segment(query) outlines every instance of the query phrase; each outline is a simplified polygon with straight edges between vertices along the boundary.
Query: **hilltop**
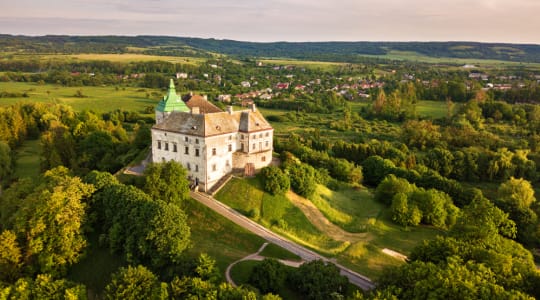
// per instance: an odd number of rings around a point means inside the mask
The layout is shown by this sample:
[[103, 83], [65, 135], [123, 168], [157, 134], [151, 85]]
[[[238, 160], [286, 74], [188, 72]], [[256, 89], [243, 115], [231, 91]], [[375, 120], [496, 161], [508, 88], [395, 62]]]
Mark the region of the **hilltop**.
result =
[[363, 56], [376, 56], [381, 58], [398, 59], [405, 53], [413, 60], [421, 61], [423, 57], [438, 58], [484, 59], [522, 62], [540, 62], [540, 45], [526, 44], [464, 42], [457, 41], [447, 42], [341, 42], [337, 41], [321, 42], [267, 42], [267, 43], [185, 37], [157, 36], [74, 36], [52, 35], [32, 37], [28, 36], [0, 35], [0, 46], [6, 51], [36, 53], [86, 53], [90, 50], [94, 53], [140, 53], [156, 55], [173, 55], [203, 57], [211, 57], [214, 52], [231, 56], [272, 57], [347, 62], [361, 61]]

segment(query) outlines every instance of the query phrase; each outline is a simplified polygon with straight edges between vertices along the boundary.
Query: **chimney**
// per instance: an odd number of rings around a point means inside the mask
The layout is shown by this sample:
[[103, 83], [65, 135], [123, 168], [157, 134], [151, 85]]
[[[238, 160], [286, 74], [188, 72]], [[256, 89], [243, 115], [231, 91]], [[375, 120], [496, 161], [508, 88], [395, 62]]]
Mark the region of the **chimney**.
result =
[[207, 102], [208, 98], [207, 95], [205, 95], [203, 96], [204, 100], [206, 100]]
[[230, 114], [234, 113], [233, 112], [233, 106], [227, 106], [227, 112]]
[[251, 110], [254, 112], [256, 112], [257, 111], [255, 103], [252, 103], [250, 106]]
[[191, 109], [191, 113], [194, 114], [200, 114], [200, 108], [198, 107], [192, 107]]

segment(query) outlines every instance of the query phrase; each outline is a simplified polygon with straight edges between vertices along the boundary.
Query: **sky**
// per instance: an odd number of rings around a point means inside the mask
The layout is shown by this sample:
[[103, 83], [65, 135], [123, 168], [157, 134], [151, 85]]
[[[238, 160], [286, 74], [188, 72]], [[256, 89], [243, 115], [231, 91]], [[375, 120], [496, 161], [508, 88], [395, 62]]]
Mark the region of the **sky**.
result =
[[310, 0], [87, 0], [0, 0], [0, 34], [42, 35], [51, 34], [82, 35], [159, 35], [227, 39], [261, 42], [286, 41], [468, 41], [540, 44], [540, 0]]

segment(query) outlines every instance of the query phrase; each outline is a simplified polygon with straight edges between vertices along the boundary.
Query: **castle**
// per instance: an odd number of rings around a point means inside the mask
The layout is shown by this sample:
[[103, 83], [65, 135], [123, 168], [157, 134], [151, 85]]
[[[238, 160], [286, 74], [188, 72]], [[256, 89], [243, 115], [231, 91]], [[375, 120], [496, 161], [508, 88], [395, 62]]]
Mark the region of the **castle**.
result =
[[161, 100], [155, 110], [156, 124], [151, 128], [152, 146], [152, 162], [158, 162], [174, 160], [182, 164], [187, 170], [189, 179], [203, 191], [208, 191], [226, 175], [238, 171], [252, 176], [255, 170], [269, 165], [272, 161], [273, 141], [273, 128], [256, 108], [254, 104], [247, 110], [235, 111], [230, 105], [225, 112], [211, 103], [203, 96], [193, 95], [184, 100], [176, 94], [174, 83], [171, 79], [167, 95]]

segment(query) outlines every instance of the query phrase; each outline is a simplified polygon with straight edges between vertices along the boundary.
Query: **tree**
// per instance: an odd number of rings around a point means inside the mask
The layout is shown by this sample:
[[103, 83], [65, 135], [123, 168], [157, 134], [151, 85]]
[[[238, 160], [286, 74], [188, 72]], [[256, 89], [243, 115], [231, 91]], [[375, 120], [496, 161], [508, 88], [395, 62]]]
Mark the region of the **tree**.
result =
[[190, 232], [185, 213], [176, 205], [158, 200], [153, 200], [145, 193], [135, 187], [119, 184], [105, 187], [95, 195], [93, 200], [97, 209], [98, 218], [102, 220], [101, 224], [107, 241], [111, 250], [124, 253], [129, 263], [137, 263], [150, 261], [154, 267], [160, 267], [171, 262], [179, 262], [182, 252], [189, 246]]
[[505, 213], [500, 209], [496, 207], [487, 199], [483, 197], [477, 197], [472, 200], [470, 204], [464, 207], [461, 214], [457, 219], [456, 223], [451, 229], [450, 234], [466, 242], [474, 243], [484, 245], [493, 245], [499, 243], [502, 236], [511, 238], [515, 237], [516, 231], [516, 227], [514, 222], [508, 218], [508, 214]]
[[[8, 144], [2, 141], [0, 141], [0, 182], [5, 180], [12, 172], [13, 159], [11, 154], [11, 150]], [[1, 186], [0, 189], [1, 191]]]
[[440, 147], [436, 147], [428, 152], [425, 157], [425, 164], [429, 167], [438, 172], [443, 176], [448, 177], [452, 173], [454, 156], [452, 154], [449, 150]]
[[281, 263], [274, 259], [269, 259], [265, 259], [254, 267], [249, 277], [249, 283], [256, 287], [263, 293], [278, 292], [283, 285], [285, 281], [286, 275], [286, 271], [284, 267]]
[[411, 184], [404, 178], [399, 178], [392, 174], [390, 174], [384, 178], [377, 187], [375, 193], [375, 199], [380, 202], [389, 205], [393, 203], [393, 198], [396, 194], [401, 193], [407, 195], [413, 191], [417, 187], [415, 185]]
[[422, 219], [422, 213], [414, 203], [409, 204], [407, 195], [403, 193], [398, 193], [393, 196], [391, 208], [392, 216], [392, 220], [399, 224], [403, 226], [417, 226]]
[[158, 200], [162, 200], [168, 203], [172, 203], [179, 206], [189, 197], [189, 183], [187, 179], [187, 173], [180, 163], [172, 161], [161, 163], [152, 163], [147, 166], [144, 172], [145, 180], [144, 191], [153, 199]]
[[1, 296], [5, 299], [79, 299], [83, 300], [87, 299], [87, 294], [85, 286], [68, 281], [64, 279], [54, 280], [50, 274], [38, 274], [34, 280], [27, 278], [21, 278], [12, 285], [8, 286], [6, 289], [0, 290]]
[[504, 182], [499, 186], [498, 191], [498, 197], [501, 202], [505, 202], [509, 204], [518, 208], [529, 208], [532, 203], [536, 201], [534, 194], [534, 190], [530, 182], [524, 179], [518, 179], [511, 177], [510, 179]]
[[311, 166], [303, 163], [295, 163], [289, 165], [286, 170], [289, 175], [290, 175], [291, 187], [298, 194], [307, 198], [311, 197], [315, 191], [316, 187], [316, 173], [315, 169]]
[[143, 266], [139, 265], [135, 267], [129, 266], [126, 268], [120, 268], [120, 270], [113, 274], [111, 281], [105, 288], [105, 298], [108, 299], [134, 299], [132, 300], [141, 299], [162, 299], [167, 296], [166, 290], [162, 289], [160, 283], [154, 274]]
[[15, 212], [12, 229], [20, 239], [24, 255], [23, 263], [36, 271], [52, 273], [62, 273], [66, 266], [77, 262], [86, 244], [86, 240], [83, 234], [82, 227], [85, 220], [85, 205], [83, 200], [91, 195], [94, 190], [92, 185], [85, 184], [77, 177], [72, 177], [67, 169], [63, 167], [59, 167], [46, 172], [43, 176], [41, 184], [36, 187], [22, 202], [20, 208]]
[[262, 168], [260, 173], [263, 181], [264, 190], [274, 195], [283, 194], [290, 189], [290, 182], [289, 178], [280, 168], [271, 166], [269, 167]]
[[221, 276], [218, 268], [216, 265], [216, 260], [211, 257], [205, 253], [201, 253], [198, 258], [197, 262], [197, 266], [195, 270], [198, 276], [204, 280], [207, 280], [213, 283], [217, 283]]
[[17, 242], [15, 233], [8, 230], [6, 230], [1, 233], [0, 238], [0, 281], [11, 281], [17, 278], [20, 272], [21, 262], [22, 257], [21, 250]]
[[322, 300], [331, 299], [333, 295], [342, 295], [346, 294], [348, 281], [345, 277], [341, 276], [338, 268], [334, 264], [326, 263], [320, 260], [316, 260], [303, 264], [291, 274], [291, 282], [295, 288], [305, 299], [312, 300]]

